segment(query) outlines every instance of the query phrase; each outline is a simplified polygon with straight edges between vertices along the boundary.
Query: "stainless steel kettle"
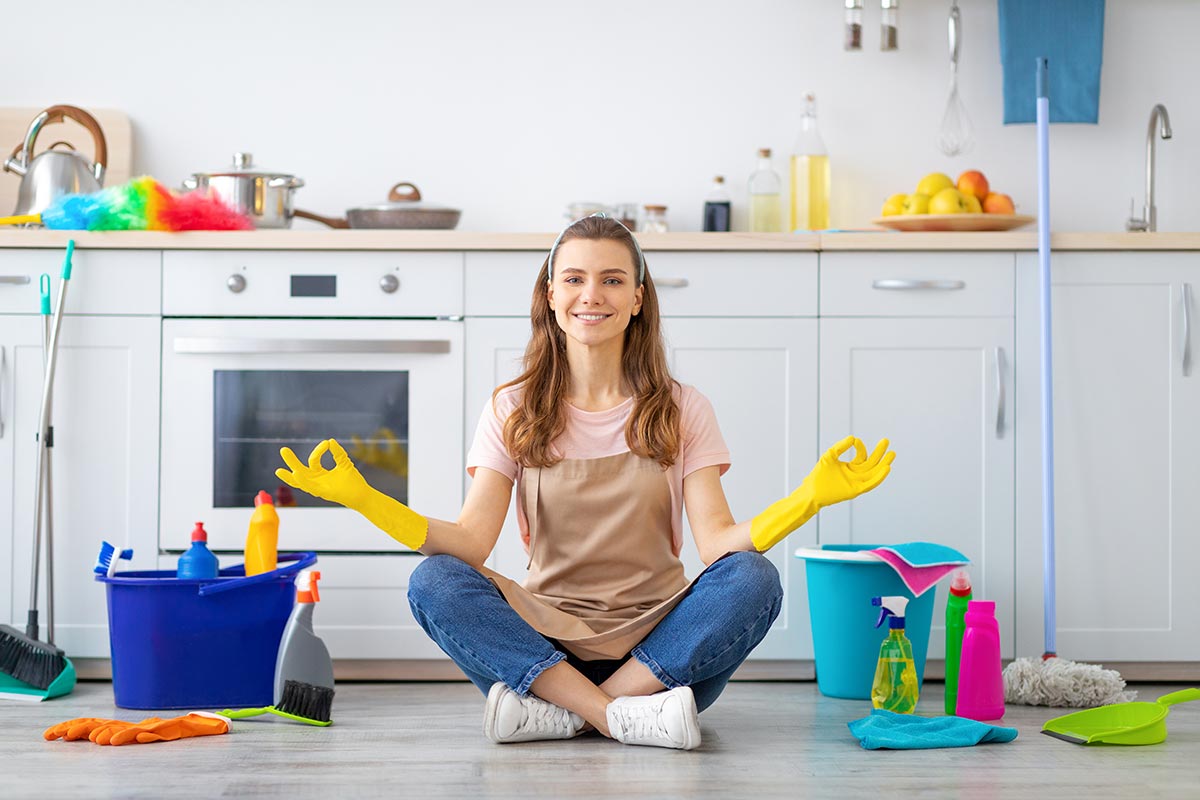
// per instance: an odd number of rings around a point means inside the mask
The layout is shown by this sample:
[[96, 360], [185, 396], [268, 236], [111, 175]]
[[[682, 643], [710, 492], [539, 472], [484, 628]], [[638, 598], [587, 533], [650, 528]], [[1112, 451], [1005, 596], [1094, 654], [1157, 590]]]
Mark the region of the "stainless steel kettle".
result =
[[[107, 150], [104, 135], [97, 120], [82, 109], [67, 105], [55, 105], [39, 113], [31, 123], [23, 143], [16, 146], [3, 165], [5, 170], [22, 176], [14, 215], [39, 214], [63, 194], [96, 192], [103, 184], [107, 158]], [[39, 154], [33, 155], [35, 142], [44, 125], [63, 122], [66, 118], [80, 124], [91, 133], [94, 143], [95, 161], [91, 162], [64, 142], [56, 142]], [[54, 149], [62, 144], [68, 149]]]

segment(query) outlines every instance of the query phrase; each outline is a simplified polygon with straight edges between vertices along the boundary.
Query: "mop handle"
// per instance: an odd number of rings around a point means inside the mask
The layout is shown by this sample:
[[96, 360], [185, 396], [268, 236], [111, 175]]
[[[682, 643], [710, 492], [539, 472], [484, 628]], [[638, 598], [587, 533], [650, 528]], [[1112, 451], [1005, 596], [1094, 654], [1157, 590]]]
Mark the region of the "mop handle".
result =
[[70, 279], [75, 242], [68, 240], [59, 291], [49, 338], [48, 353], [45, 359], [45, 372], [39, 417], [38, 442], [36, 453], [36, 492], [34, 512], [35, 519], [32, 556], [30, 601], [25, 634], [36, 640], [38, 631], [37, 602], [42, 519], [44, 454], [46, 449], [46, 437], [49, 425], [50, 404], [56, 363], [57, 343], [68, 284]]
[[1056, 655], [1056, 613], [1054, 481], [1051, 312], [1052, 306], [1050, 270], [1049, 144], [1048, 61], [1038, 57], [1036, 64], [1037, 99], [1036, 104], [1038, 190], [1038, 244], [1040, 291], [1040, 311], [1042, 446], [1044, 594], [1044, 617], [1045, 657]]

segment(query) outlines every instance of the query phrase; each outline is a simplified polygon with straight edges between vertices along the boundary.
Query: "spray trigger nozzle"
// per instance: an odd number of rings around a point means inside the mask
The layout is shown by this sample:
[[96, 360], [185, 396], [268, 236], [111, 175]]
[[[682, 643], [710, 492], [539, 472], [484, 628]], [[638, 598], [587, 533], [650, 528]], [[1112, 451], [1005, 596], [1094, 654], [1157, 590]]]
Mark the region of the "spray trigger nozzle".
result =
[[874, 628], [879, 628], [890, 617], [889, 627], [903, 629], [908, 598], [896, 596], [872, 597], [872, 605], [882, 609]]

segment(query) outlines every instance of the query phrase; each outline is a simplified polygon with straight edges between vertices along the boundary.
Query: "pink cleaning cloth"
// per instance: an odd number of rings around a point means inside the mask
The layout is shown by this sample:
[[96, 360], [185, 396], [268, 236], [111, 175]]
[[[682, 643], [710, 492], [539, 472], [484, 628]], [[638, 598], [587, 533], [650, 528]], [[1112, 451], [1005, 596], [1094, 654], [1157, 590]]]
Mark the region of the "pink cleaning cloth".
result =
[[912, 566], [890, 549], [880, 548], [866, 551], [886, 562], [893, 567], [908, 589], [913, 593], [914, 597], [919, 597], [943, 577], [961, 566], [961, 564], [940, 564], [928, 566]]

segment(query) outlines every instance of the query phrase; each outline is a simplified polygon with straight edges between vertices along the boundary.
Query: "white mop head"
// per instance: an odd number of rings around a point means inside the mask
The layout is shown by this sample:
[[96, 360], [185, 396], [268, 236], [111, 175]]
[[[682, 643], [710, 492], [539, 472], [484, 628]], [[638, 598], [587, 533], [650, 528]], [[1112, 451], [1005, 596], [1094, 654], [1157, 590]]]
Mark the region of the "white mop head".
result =
[[1006, 703], [1056, 707], [1087, 708], [1134, 700], [1137, 692], [1124, 690], [1125, 682], [1117, 671], [1055, 657], [1047, 659], [1035, 658], [1020, 658], [1009, 664], [1003, 671]]

